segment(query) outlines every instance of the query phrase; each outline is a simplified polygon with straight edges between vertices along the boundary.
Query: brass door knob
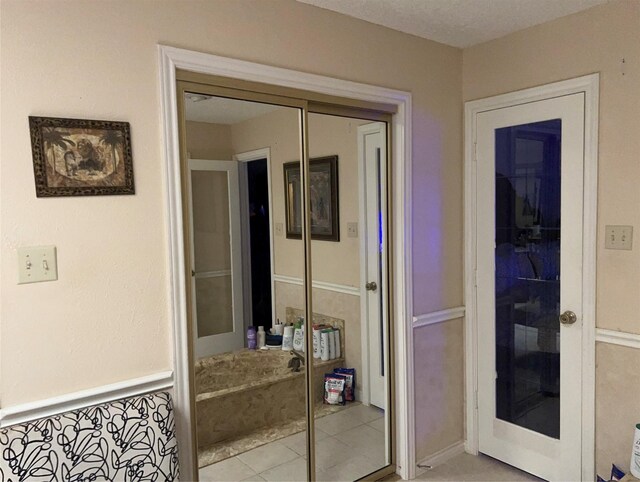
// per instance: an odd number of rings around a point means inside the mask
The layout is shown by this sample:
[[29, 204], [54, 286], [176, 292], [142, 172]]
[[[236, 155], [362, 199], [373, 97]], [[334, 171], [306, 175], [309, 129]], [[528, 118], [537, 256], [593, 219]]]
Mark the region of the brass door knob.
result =
[[376, 282], [372, 281], [373, 282], [367, 282], [365, 286], [366, 290], [371, 291], [375, 291], [377, 290], [377, 286]]
[[566, 311], [560, 315], [559, 318], [560, 323], [567, 325], [569, 325], [573, 324], [577, 321], [577, 317], [575, 313], [571, 311]]

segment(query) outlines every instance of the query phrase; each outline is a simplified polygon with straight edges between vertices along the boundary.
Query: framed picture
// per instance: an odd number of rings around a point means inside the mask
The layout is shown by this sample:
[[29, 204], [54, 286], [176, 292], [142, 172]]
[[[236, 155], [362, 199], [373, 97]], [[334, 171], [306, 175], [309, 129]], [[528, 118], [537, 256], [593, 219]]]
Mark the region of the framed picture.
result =
[[135, 194], [134, 184], [129, 123], [109, 121], [68, 119], [43, 117], [29, 117], [33, 161], [37, 197]]
[[[311, 216], [311, 239], [339, 242], [339, 209], [338, 186], [338, 155], [310, 159], [310, 194]], [[301, 239], [302, 226], [301, 183], [300, 162], [291, 162], [284, 165], [286, 224], [286, 238]]]

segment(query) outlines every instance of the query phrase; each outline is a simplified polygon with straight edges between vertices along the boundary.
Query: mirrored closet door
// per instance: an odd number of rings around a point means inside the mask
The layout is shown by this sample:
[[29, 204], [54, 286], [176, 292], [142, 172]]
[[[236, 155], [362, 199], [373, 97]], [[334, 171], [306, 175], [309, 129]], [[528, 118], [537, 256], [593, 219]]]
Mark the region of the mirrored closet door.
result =
[[386, 116], [351, 108], [341, 112], [300, 96], [236, 88], [232, 82], [184, 72], [178, 75], [183, 191], [185, 259], [188, 271], [189, 316], [192, 345], [192, 409], [200, 480], [354, 480], [380, 477], [393, 471], [391, 415], [393, 408], [388, 282], [387, 200], [388, 166]]

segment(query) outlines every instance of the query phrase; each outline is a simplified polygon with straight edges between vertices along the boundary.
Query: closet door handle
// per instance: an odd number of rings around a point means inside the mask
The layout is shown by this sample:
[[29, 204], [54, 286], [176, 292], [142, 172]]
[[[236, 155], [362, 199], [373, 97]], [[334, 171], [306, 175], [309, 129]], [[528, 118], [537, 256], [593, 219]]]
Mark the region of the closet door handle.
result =
[[376, 291], [377, 289], [377, 283], [374, 281], [370, 282], [367, 282], [365, 286], [366, 290], [371, 291]]

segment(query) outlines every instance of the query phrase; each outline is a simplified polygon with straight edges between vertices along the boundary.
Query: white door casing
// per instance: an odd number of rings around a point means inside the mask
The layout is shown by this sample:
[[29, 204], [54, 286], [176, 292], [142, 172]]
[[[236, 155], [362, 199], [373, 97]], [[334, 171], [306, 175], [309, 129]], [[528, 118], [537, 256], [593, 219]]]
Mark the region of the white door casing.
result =
[[[244, 335], [242, 263], [241, 229], [240, 220], [240, 204], [238, 170], [238, 162], [232, 161], [189, 159], [189, 172], [198, 171], [213, 171], [226, 173], [228, 187], [229, 225], [230, 255], [231, 253], [230, 269], [226, 269], [200, 273], [196, 271], [194, 242], [193, 203], [191, 174], [188, 178], [190, 210], [191, 271], [192, 275], [191, 280], [193, 297], [192, 301], [193, 311], [193, 326], [195, 354], [197, 358], [205, 357], [220, 353], [241, 349], [244, 345]], [[232, 301], [232, 319], [233, 331], [207, 336], [199, 336], [198, 329], [196, 295], [196, 279], [222, 277], [231, 277]]]
[[[583, 111], [572, 119], [573, 128], [585, 129], [578, 143], [574, 143], [573, 151], [584, 149], [580, 162], [585, 161], [577, 176], [566, 173], [571, 166], [564, 166], [567, 155], [563, 149], [563, 184], [562, 207], [570, 210], [562, 213], [563, 245], [562, 274], [563, 285], [573, 276], [573, 284], [579, 289], [561, 288], [561, 312], [568, 309], [578, 313], [579, 323], [562, 329], [562, 349], [566, 356], [577, 353], [582, 358], [577, 377], [561, 389], [565, 399], [561, 401], [563, 414], [570, 408], [576, 413], [563, 418], [561, 424], [561, 439], [574, 436], [573, 447], [559, 447], [559, 459], [566, 461], [574, 459], [558, 469], [548, 469], [547, 477], [551, 479], [589, 480], [594, 478], [595, 352], [595, 279], [597, 182], [598, 74], [587, 76], [494, 97], [466, 103], [465, 130], [465, 267], [466, 343], [465, 356], [466, 378], [466, 450], [470, 453], [478, 453], [480, 442], [479, 431], [503, 429], [507, 422], [493, 423], [493, 414], [485, 415], [482, 410], [494, 406], [493, 400], [484, 399], [488, 396], [495, 398], [494, 381], [490, 383], [491, 389], [482, 392], [483, 377], [487, 379], [491, 362], [479, 354], [482, 342], [478, 335], [485, 330], [480, 321], [481, 312], [491, 311], [486, 305], [488, 296], [475, 289], [486, 281], [482, 274], [493, 261], [493, 244], [489, 255], [480, 255], [482, 240], [491, 229], [482, 217], [482, 209], [477, 205], [480, 197], [489, 194], [494, 183], [482, 178], [480, 158], [492, 155], [480, 152], [483, 148], [478, 140], [481, 135], [482, 121], [488, 119], [490, 111], [578, 94], [566, 103], [582, 102]], [[517, 438], [533, 451], [532, 458], [543, 460], [551, 454], [548, 448], [546, 456], [534, 451], [541, 436], [531, 431], [523, 430]], [[571, 133], [566, 119], [563, 123], [563, 143]], [[522, 118], [506, 125], [520, 124], [542, 119], [534, 116], [529, 120]], [[502, 451], [511, 457], [516, 452], [514, 444]], [[579, 336], [564, 336], [574, 328], [580, 329]], [[582, 248], [565, 253], [568, 243]], [[571, 189], [578, 192], [575, 199], [566, 199]], [[572, 273], [567, 265], [572, 263], [579, 268]], [[492, 344], [496, 343], [492, 333], [486, 337]], [[572, 227], [572, 235], [564, 230]]]
[[[386, 298], [382, 295], [385, 291], [386, 267], [385, 258], [381, 244], [380, 227], [385, 225], [386, 216], [385, 205], [381, 197], [386, 191], [385, 161], [386, 155], [386, 125], [380, 122], [358, 126], [359, 178], [360, 193], [361, 245], [361, 301], [362, 351], [363, 355], [362, 366], [362, 399], [365, 404], [372, 404], [380, 408], [386, 408], [386, 396], [384, 368], [386, 364], [387, 342], [385, 329]], [[365, 285], [372, 282], [378, 286], [376, 290], [368, 290]]]
[[[250, 324], [251, 316], [251, 311], [247, 311], [251, 306], [251, 274], [250, 257], [250, 233], [248, 211], [248, 201], [246, 163], [257, 160], [266, 159], [267, 165], [267, 174], [269, 205], [269, 222], [271, 278], [271, 289], [272, 321], [276, 320], [275, 283], [274, 222], [272, 201], [271, 156], [271, 151], [270, 147], [258, 149], [233, 155], [233, 160], [239, 162], [239, 172], [241, 208], [243, 267], [243, 276], [245, 331]], [[269, 330], [271, 326], [265, 326], [265, 330]]]
[[412, 106], [410, 93], [393, 89], [348, 81], [162, 45], [158, 45], [158, 52], [163, 134], [163, 153], [165, 164], [165, 179], [168, 267], [168, 295], [171, 305], [173, 333], [174, 401], [177, 434], [180, 452], [181, 477], [188, 481], [195, 478], [196, 467], [189, 384], [192, 368], [189, 363], [188, 346], [192, 342], [188, 336], [186, 310], [187, 303], [184, 254], [176, 75], [178, 69], [306, 90], [341, 97], [393, 104], [398, 110], [390, 125], [395, 141], [392, 146], [393, 160], [393, 233], [393, 274], [394, 284], [391, 288], [395, 302], [393, 314], [394, 322], [396, 417], [396, 448], [398, 473], [405, 479], [412, 479], [415, 473], [415, 443], [413, 381], [412, 283], [411, 144]]

